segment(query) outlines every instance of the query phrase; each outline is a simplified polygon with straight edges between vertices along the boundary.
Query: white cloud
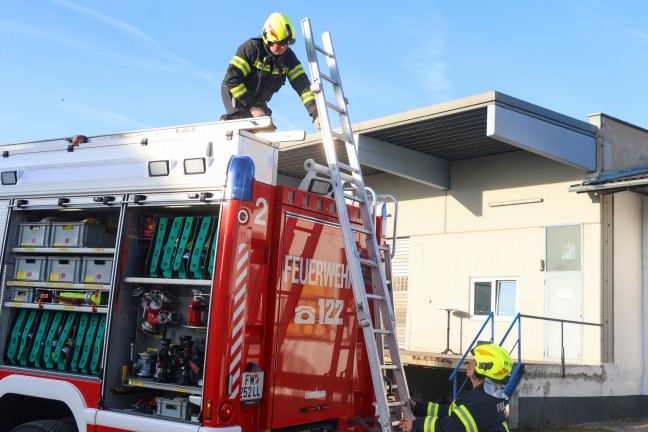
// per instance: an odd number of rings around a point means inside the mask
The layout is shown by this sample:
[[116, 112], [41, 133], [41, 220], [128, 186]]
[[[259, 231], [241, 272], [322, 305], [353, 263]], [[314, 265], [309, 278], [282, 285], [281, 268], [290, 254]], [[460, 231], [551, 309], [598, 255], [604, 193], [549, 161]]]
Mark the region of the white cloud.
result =
[[277, 126], [279, 130], [301, 130], [302, 128], [290, 120], [286, 117], [280, 114], [273, 111], [272, 120], [273, 118], [273, 123]]
[[636, 30], [631, 29], [630, 31], [629, 29], [629, 34], [643, 43], [648, 43], [648, 33], [642, 31]]
[[39, 28], [32, 27], [23, 25], [0, 18], [0, 29], [7, 30], [12, 33], [20, 34], [31, 38], [44, 39], [51, 43], [63, 44], [76, 47], [89, 47], [89, 44], [79, 39], [66, 36]]
[[144, 43], [150, 49], [153, 54], [166, 60], [166, 62], [162, 62], [150, 59], [145, 60], [121, 54], [111, 53], [105, 53], [114, 57], [123, 59], [126, 63], [138, 63], [159, 71], [168, 71], [177, 73], [190, 75], [207, 81], [212, 86], [219, 87], [221, 80], [214, 77], [211, 73], [204, 71], [199, 68], [192, 62], [178, 55], [167, 49], [152, 37], [136, 27], [126, 22], [111, 17], [86, 7], [75, 4], [66, 0], [52, 0], [57, 4], [63, 7], [96, 20], [105, 24], [134, 39]]
[[115, 125], [119, 130], [140, 129], [148, 129], [150, 126], [128, 117], [122, 114], [113, 111], [98, 109], [72, 101], [66, 100], [62, 105], [62, 108], [71, 113], [80, 116], [90, 117], [102, 123], [109, 125]]
[[418, 18], [413, 22], [408, 22], [408, 34], [403, 38], [409, 42], [406, 55], [400, 58], [405, 58], [405, 67], [415, 81], [410, 87], [415, 88], [419, 87], [434, 96], [446, 96], [452, 91], [453, 86], [448, 74], [449, 66], [444, 60], [444, 56], [446, 33], [446, 18], [434, 9], [434, 6], [430, 5], [430, 10], [422, 10]]

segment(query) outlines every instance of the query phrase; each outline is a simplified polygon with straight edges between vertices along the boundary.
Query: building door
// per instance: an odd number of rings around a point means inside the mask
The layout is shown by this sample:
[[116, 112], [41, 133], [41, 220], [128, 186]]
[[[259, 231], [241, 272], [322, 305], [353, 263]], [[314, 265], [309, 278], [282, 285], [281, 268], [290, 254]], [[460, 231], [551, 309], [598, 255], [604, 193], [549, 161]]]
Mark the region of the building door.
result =
[[409, 260], [409, 238], [406, 237], [396, 238], [396, 253], [392, 261], [392, 288], [394, 307], [394, 311], [396, 322], [396, 331], [398, 343], [400, 349], [406, 349], [409, 345], [407, 338], [407, 322], [408, 282]]
[[[573, 321], [582, 321], [583, 288], [582, 283], [582, 223], [573, 225], [551, 226], [545, 228], [545, 264], [545, 317]], [[582, 363], [582, 325], [571, 323], [565, 323], [550, 321], [545, 321], [545, 358], [549, 361], [561, 361], [563, 349], [566, 363]]]

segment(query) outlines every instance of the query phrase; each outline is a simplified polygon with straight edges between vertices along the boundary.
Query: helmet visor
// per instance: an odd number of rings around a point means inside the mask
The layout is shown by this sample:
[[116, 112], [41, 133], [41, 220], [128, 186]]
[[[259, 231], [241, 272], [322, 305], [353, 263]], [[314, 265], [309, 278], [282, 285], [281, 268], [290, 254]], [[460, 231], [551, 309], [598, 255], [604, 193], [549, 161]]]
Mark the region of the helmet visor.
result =
[[284, 39], [276, 41], [275, 43], [282, 44], [291, 45], [295, 43], [295, 38], [294, 38], [291, 30], [289, 25], [286, 25], [286, 36]]

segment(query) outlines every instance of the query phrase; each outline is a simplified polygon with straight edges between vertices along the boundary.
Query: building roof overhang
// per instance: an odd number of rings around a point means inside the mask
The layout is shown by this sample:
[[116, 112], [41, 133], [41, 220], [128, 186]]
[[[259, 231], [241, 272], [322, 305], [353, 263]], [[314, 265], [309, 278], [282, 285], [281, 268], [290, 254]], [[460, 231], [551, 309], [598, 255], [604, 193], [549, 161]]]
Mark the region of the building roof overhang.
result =
[[569, 191], [579, 193], [589, 192], [601, 195], [625, 191], [632, 191], [646, 195], [648, 195], [648, 167], [641, 167], [639, 168], [614, 171], [603, 173], [594, 178], [584, 180], [581, 184], [573, 185], [569, 188]]
[[[596, 171], [596, 126], [497, 92], [493, 91], [478, 95], [426, 107], [352, 125], [364, 176], [385, 172], [445, 190], [450, 188], [450, 164], [457, 161], [517, 151], [529, 151], [588, 172]], [[279, 159], [279, 174], [300, 178], [304, 175], [304, 160], [311, 158], [320, 164], [326, 165], [326, 159], [320, 133], [307, 136], [304, 141], [297, 143], [284, 143], [280, 146]], [[344, 154], [343, 143], [339, 143], [338, 155]], [[340, 161], [347, 162], [345, 157], [340, 157]]]

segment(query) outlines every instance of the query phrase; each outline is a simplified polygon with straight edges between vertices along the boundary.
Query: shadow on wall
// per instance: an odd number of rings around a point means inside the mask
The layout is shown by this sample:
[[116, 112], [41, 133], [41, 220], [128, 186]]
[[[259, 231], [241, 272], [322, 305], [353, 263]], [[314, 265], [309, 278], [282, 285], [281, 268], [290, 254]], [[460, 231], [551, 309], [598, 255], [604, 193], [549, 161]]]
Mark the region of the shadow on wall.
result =
[[482, 216], [484, 207], [489, 204], [484, 199], [484, 192], [509, 190], [510, 200], [529, 198], [529, 191], [523, 190], [546, 185], [564, 183], [575, 184], [583, 181], [585, 174], [580, 170], [526, 151], [517, 151], [508, 153], [455, 162], [451, 165], [450, 189], [445, 191], [407, 179], [383, 173], [365, 177], [368, 185], [378, 192], [392, 194], [402, 203], [406, 201], [435, 198], [447, 195], [453, 199], [477, 217]]
[[[485, 205], [483, 196], [485, 191], [491, 191], [528, 188], [550, 184], [569, 182], [581, 182], [585, 174], [580, 170], [526, 151], [517, 151], [509, 153], [472, 159], [453, 163], [451, 169], [451, 185], [448, 194], [477, 217], [481, 216]], [[528, 198], [522, 191], [520, 196], [515, 196], [513, 191], [509, 200]]]

